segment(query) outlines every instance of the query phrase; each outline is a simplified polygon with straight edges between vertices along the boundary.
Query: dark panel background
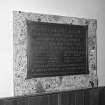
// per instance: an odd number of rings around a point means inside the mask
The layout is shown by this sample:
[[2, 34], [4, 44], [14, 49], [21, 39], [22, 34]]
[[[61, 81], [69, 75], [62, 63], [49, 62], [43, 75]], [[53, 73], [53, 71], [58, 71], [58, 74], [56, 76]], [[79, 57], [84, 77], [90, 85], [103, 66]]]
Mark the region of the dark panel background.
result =
[[86, 26], [73, 25], [63, 24], [49, 23], [39, 22], [27, 21], [28, 31], [28, 49], [27, 47], [28, 69], [27, 78], [31, 78], [47, 76], [55, 76], [64, 75], [83, 74], [88, 73], [88, 65], [87, 42], [87, 33], [88, 27]]

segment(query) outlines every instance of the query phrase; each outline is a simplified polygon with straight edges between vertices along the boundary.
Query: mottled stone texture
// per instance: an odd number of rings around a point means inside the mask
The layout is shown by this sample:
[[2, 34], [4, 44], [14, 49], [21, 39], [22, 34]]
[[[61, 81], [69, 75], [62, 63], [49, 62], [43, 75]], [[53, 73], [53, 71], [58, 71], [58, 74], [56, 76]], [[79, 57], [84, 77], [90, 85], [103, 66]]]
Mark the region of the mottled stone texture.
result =
[[[14, 11], [13, 14], [13, 36], [14, 54], [14, 92], [15, 96], [26, 95], [36, 94], [44, 92], [50, 92], [63, 91], [79, 89], [86, 88], [97, 87], [98, 81], [97, 77], [96, 52], [96, 35], [97, 21], [94, 19], [89, 19], [69, 17], [62, 16], [48, 15], [38, 14], [21, 12], [19, 11]], [[80, 25], [88, 25], [88, 54], [89, 70], [89, 74], [81, 75], [60, 76], [52, 77], [44, 77], [40, 78], [26, 79], [27, 73], [27, 27], [26, 20], [37, 21], [53, 23], [69, 24]]]

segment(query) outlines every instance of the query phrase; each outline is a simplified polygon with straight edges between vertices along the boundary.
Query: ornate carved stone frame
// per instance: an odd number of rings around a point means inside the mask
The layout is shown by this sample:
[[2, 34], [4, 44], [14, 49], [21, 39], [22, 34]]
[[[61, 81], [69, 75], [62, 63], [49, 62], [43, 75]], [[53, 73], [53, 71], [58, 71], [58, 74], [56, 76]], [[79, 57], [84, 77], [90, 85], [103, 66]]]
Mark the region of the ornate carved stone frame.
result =
[[[15, 96], [24, 95], [29, 95], [34, 94], [51, 92], [62, 91], [72, 90], [86, 88], [96, 87], [98, 86], [97, 71], [97, 60], [96, 56], [97, 48], [96, 41], [96, 37], [97, 21], [94, 19], [88, 19], [72, 17], [60, 16], [53, 15], [39, 14], [22, 12], [18, 11], [14, 11], [13, 14], [13, 36], [14, 56], [13, 60], [14, 64], [13, 70], [14, 68], [14, 92]], [[36, 78], [30, 79], [26, 79], [27, 75], [27, 27], [26, 20], [37, 21], [52, 23], [66, 24], [81, 25], [88, 25], [88, 58], [89, 70], [89, 74], [76, 75], [64, 76], [48, 77]]]

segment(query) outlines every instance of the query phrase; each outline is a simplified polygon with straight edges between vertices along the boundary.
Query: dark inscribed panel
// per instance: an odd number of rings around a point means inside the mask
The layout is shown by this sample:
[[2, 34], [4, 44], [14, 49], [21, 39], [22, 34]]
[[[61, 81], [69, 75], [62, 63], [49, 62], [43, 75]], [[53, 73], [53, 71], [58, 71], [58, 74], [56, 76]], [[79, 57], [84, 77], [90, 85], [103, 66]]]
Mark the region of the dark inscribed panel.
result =
[[28, 33], [27, 38], [28, 36], [27, 55], [28, 65], [27, 78], [31, 78], [47, 76], [55, 76], [64, 75], [83, 74], [88, 73], [88, 68], [87, 49], [87, 35], [88, 27], [86, 26], [73, 25], [63, 24], [49, 23], [41, 22], [27, 21], [27, 25]]

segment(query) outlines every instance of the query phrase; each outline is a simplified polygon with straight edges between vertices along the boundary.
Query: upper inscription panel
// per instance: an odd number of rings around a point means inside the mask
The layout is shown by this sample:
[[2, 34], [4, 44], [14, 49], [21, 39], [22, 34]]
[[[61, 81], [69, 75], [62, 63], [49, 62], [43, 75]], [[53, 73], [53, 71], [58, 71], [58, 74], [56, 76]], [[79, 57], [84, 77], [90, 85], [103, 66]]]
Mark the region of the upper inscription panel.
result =
[[88, 73], [88, 54], [87, 48], [88, 50], [87, 41], [87, 36], [88, 26], [73, 25], [65, 24], [47, 23], [43, 22], [27, 21], [28, 35], [27, 57], [28, 62], [27, 69], [28, 67], [27, 74], [27, 78], [31, 78], [47, 76], [54, 76], [67, 75], [80, 74], [84, 74]]

